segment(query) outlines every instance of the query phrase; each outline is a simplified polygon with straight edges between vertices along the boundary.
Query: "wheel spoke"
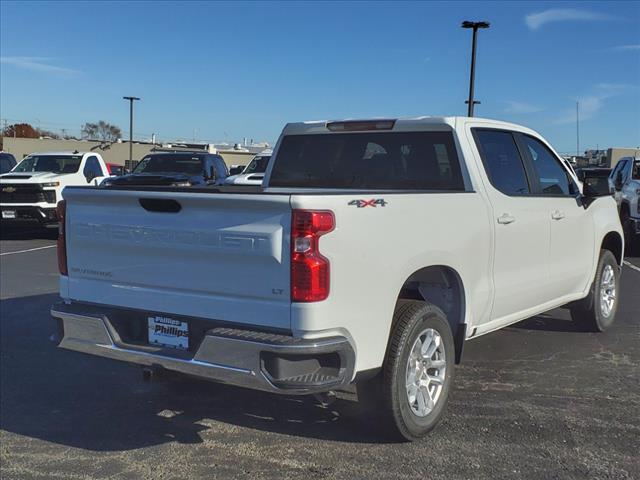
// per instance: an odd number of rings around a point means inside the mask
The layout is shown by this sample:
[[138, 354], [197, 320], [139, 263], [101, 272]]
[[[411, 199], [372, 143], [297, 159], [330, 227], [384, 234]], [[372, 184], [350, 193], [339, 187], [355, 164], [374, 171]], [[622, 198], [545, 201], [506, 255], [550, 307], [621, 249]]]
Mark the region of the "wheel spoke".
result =
[[443, 359], [438, 359], [434, 360], [430, 360], [430, 361], [428, 364], [429, 367], [438, 369], [442, 368], [446, 365], [446, 361]]
[[444, 383], [444, 376], [442, 376], [441, 377], [440, 372], [438, 372], [438, 375], [429, 375], [428, 378], [430, 383], [437, 385], [443, 385]]
[[426, 405], [429, 411], [431, 411], [434, 407], [434, 401], [432, 396], [431, 393], [427, 387], [425, 387], [420, 390], [424, 392], [425, 397]]
[[414, 384], [408, 385], [407, 392], [407, 393], [410, 405], [414, 404], [416, 400], [416, 396], [418, 391], [418, 387]]
[[421, 348], [420, 352], [422, 357], [425, 357], [427, 350], [430, 346], [433, 340], [433, 331], [429, 329], [426, 334], [424, 339], [421, 343]]
[[416, 383], [417, 374], [415, 368], [410, 368], [410, 369], [407, 376], [407, 386], [411, 385]]
[[427, 407], [427, 400], [425, 397], [425, 393], [424, 388], [420, 388], [417, 392], [417, 402], [418, 412], [423, 415], [426, 413]]
[[431, 359], [438, 348], [440, 343], [440, 337], [438, 336], [433, 336], [431, 342], [426, 350], [423, 347], [423, 358], [428, 360], [432, 360]]

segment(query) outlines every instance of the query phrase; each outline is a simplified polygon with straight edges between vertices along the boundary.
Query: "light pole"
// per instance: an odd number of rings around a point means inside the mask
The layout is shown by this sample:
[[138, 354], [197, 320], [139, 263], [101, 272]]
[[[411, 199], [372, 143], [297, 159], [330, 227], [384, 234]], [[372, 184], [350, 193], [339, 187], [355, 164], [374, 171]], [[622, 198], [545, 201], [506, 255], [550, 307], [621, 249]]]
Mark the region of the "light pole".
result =
[[133, 102], [141, 98], [130, 96], [124, 96], [123, 99], [128, 100], [130, 104], [130, 130], [129, 128], [130, 133], [129, 138], [130, 142], [129, 147], [129, 168], [132, 168], [132, 156], [133, 134]]
[[474, 91], [475, 69], [477, 34], [478, 29], [485, 29], [490, 27], [489, 22], [481, 21], [479, 22], [463, 21], [461, 27], [467, 29], [473, 29], [472, 44], [472, 52], [470, 78], [469, 93], [469, 98], [466, 102], [468, 105], [468, 116], [473, 118], [474, 112], [474, 105], [481, 103], [474, 100]]

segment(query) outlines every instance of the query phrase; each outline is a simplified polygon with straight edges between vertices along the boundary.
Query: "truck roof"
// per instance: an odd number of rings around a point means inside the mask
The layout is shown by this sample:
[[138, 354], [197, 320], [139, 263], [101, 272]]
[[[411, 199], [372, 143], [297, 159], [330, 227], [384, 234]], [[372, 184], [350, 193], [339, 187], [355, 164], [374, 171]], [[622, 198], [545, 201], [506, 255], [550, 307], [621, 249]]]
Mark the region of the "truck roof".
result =
[[461, 125], [463, 121], [471, 120], [475, 122], [486, 124], [486, 127], [501, 128], [538, 133], [526, 127], [519, 125], [497, 120], [477, 117], [455, 116], [418, 116], [400, 118], [384, 117], [370, 118], [325, 120], [290, 123], [285, 126], [282, 134], [298, 134], [327, 133], [326, 124], [336, 122], [366, 122], [371, 121], [394, 120], [393, 131], [412, 131], [419, 130], [423, 128], [428, 129], [440, 127], [455, 128], [457, 124]]
[[70, 151], [46, 151], [42, 152], [33, 152], [28, 155], [40, 155], [44, 156], [49, 155], [84, 155], [89, 153], [96, 154], [96, 152], [90, 152]]

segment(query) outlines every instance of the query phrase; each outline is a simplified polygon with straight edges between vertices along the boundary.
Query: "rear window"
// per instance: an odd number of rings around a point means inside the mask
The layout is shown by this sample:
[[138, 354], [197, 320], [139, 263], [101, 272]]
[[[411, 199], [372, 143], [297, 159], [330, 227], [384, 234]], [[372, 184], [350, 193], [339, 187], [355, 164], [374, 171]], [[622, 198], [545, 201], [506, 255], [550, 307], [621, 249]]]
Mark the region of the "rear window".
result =
[[161, 155], [152, 155], [144, 157], [135, 168], [133, 173], [138, 174], [167, 174], [178, 173], [188, 175], [199, 175], [203, 173], [204, 165], [202, 156], [179, 155], [163, 154]]
[[464, 184], [452, 132], [368, 132], [354, 133], [299, 135], [284, 136], [272, 171], [269, 185], [275, 187], [373, 189], [464, 190]]

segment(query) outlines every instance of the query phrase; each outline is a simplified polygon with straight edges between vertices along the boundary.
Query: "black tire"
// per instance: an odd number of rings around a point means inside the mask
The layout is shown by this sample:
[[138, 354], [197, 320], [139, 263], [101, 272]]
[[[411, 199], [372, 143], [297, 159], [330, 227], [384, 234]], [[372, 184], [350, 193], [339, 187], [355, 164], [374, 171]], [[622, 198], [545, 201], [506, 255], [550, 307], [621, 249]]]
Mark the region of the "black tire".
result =
[[[411, 300], [401, 300], [396, 307], [391, 335], [382, 371], [374, 378], [357, 384], [358, 399], [370, 414], [375, 414], [374, 418], [384, 430], [395, 438], [406, 441], [416, 440], [424, 436], [436, 426], [444, 413], [450, 388], [454, 375], [455, 356], [453, 335], [445, 314], [437, 307], [421, 301]], [[426, 339], [422, 334], [430, 328], [439, 334], [444, 352], [439, 349], [434, 355], [436, 361], [444, 358], [446, 363], [443, 371], [435, 370], [438, 376], [443, 375], [444, 379], [433, 407], [430, 412], [423, 416], [417, 415], [410, 404], [407, 392], [407, 369], [409, 357], [412, 349], [419, 336]]]
[[[619, 301], [619, 290], [620, 268], [613, 253], [608, 250], [601, 250], [600, 256], [594, 281], [591, 287], [589, 295], [586, 299], [570, 309], [571, 316], [573, 320], [582, 324], [590, 331], [601, 332], [605, 331], [613, 324]], [[609, 266], [613, 270], [615, 291], [615, 297], [613, 305], [608, 314], [603, 311], [603, 297], [601, 293], [604, 272]]]

